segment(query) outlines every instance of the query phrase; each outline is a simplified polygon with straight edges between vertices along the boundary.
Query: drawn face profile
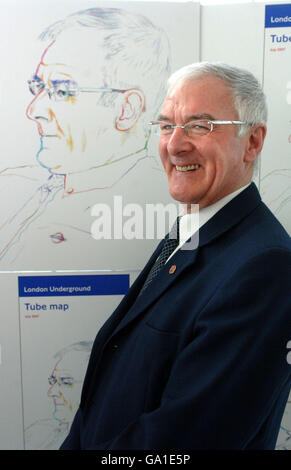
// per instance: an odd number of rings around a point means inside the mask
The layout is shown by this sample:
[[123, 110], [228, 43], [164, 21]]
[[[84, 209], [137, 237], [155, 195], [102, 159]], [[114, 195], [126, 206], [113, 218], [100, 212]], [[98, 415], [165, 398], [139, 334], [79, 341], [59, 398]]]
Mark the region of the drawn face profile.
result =
[[52, 399], [54, 407], [53, 415], [56, 420], [62, 423], [71, 423], [78, 406], [80, 398], [85, 369], [88, 359], [88, 353], [80, 351], [70, 351], [57, 361], [51, 374], [48, 379], [49, 382], [48, 397]]
[[[69, 30], [60, 35], [56, 40], [52, 41], [44, 51], [40, 61], [29, 82], [29, 87], [34, 96], [27, 109], [27, 117], [35, 122], [40, 136], [41, 145], [37, 155], [38, 162], [53, 173], [60, 174], [76, 173], [108, 164], [113, 160], [130, 152], [132, 148], [125, 137], [124, 132], [133, 127], [140, 115], [143, 103], [138, 90], [131, 91], [104, 87], [102, 75], [102, 71], [104, 64], [104, 52], [101, 46], [96, 43], [96, 31], [80, 30]], [[91, 43], [95, 47], [88, 48]]]

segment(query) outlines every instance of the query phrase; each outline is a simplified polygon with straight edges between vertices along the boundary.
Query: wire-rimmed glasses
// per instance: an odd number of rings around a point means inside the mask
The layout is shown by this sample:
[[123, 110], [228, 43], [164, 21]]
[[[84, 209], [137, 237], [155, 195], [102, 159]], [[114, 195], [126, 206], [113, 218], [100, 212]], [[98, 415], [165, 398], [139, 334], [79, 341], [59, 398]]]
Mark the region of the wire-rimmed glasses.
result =
[[184, 130], [185, 134], [190, 137], [201, 136], [206, 135], [210, 133], [214, 130], [214, 126], [219, 125], [247, 125], [251, 126], [253, 124], [247, 121], [219, 120], [195, 120], [187, 122], [185, 125], [175, 125], [166, 121], [159, 120], [155, 121], [150, 121], [149, 125], [151, 126], [155, 135], [169, 136], [173, 133], [176, 128], [180, 128]]

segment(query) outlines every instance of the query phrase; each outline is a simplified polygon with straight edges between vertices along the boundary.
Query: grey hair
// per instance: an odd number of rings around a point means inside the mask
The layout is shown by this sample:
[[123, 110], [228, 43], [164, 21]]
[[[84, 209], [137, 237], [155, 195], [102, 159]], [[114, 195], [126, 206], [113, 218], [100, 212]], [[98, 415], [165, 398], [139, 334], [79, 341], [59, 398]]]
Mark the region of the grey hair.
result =
[[[261, 86], [253, 74], [244, 69], [221, 62], [200, 62], [185, 66], [173, 73], [168, 80], [168, 90], [181, 81], [193, 80], [207, 76], [213, 76], [222, 79], [228, 86], [232, 93], [235, 108], [238, 114], [238, 120], [245, 121], [255, 124], [265, 124], [267, 121], [267, 110], [266, 99]], [[240, 126], [238, 134], [243, 135], [247, 130], [249, 126]]]
[[[98, 83], [97, 86], [117, 88], [140, 88], [144, 91], [146, 98], [146, 104], [152, 119], [152, 114], [158, 112], [166, 92], [165, 84], [170, 72], [170, 47], [166, 33], [160, 28], [155, 26], [151, 21], [142, 15], [133, 13], [117, 8], [90, 8], [74, 13], [51, 25], [40, 35], [40, 39], [53, 41], [61, 34], [70, 28], [81, 29], [95, 29], [98, 34], [95, 43], [88, 44], [88, 49], [101, 46], [104, 51], [105, 65], [102, 71], [103, 84]], [[110, 100], [114, 100], [114, 95], [103, 96], [104, 104], [111, 105]]]

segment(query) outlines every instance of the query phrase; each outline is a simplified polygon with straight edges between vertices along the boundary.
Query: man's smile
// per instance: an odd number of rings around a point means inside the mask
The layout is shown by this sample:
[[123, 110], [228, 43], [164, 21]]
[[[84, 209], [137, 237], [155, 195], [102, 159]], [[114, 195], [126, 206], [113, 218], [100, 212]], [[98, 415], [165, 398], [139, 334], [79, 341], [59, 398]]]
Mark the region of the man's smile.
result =
[[175, 167], [177, 171], [185, 172], [189, 171], [196, 170], [201, 167], [200, 166], [199, 164], [192, 164], [194, 165], [190, 165], [180, 166], [176, 165]]

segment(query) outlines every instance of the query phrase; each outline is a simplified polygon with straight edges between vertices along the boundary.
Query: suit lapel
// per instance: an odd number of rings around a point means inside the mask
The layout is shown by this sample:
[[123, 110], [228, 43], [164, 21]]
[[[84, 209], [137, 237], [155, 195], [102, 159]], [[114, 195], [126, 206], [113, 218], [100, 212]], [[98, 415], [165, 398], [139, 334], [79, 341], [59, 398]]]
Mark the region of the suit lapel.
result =
[[120, 325], [122, 324], [124, 315], [129, 311], [134, 303], [151, 267], [161, 250], [162, 246], [162, 240], [139, 275], [129, 290], [113, 313], [102, 327], [97, 336], [92, 349], [88, 366], [88, 370], [84, 382], [81, 399], [81, 407], [84, 407], [85, 403], [85, 398], [90, 391], [90, 384], [94, 383], [94, 378], [100, 362], [102, 358], [102, 353], [106, 344], [116, 331], [120, 330]]
[[200, 247], [212, 241], [242, 221], [246, 217], [262, 202], [256, 185], [253, 183], [243, 191], [220, 210], [200, 229], [199, 240], [199, 245]]
[[116, 327], [122, 320], [123, 316], [129, 311], [135, 302], [149, 272], [152, 266], [159, 254], [162, 248], [163, 239], [159, 244], [154, 252], [151, 256], [144, 268], [140, 273], [130, 288], [128, 292], [123, 298], [113, 313], [105, 323], [99, 332], [98, 337], [98, 345], [103, 344], [110, 336]]
[[[194, 264], [200, 248], [205, 245], [211, 242], [237, 224], [258, 206], [261, 202], [260, 196], [254, 182], [213, 216], [200, 230], [198, 248], [191, 250], [180, 249], [176, 252], [163, 268], [158, 275], [139, 297], [137, 297], [140, 290], [153, 263], [161, 250], [161, 243], [134, 284], [131, 289], [132, 291], [129, 295], [129, 299], [124, 299], [124, 301], [117, 310], [125, 314], [114, 333], [119, 331], [140, 315], [164, 292], [179, 278], [187, 267]], [[176, 267], [172, 275], [169, 271], [172, 265]]]

